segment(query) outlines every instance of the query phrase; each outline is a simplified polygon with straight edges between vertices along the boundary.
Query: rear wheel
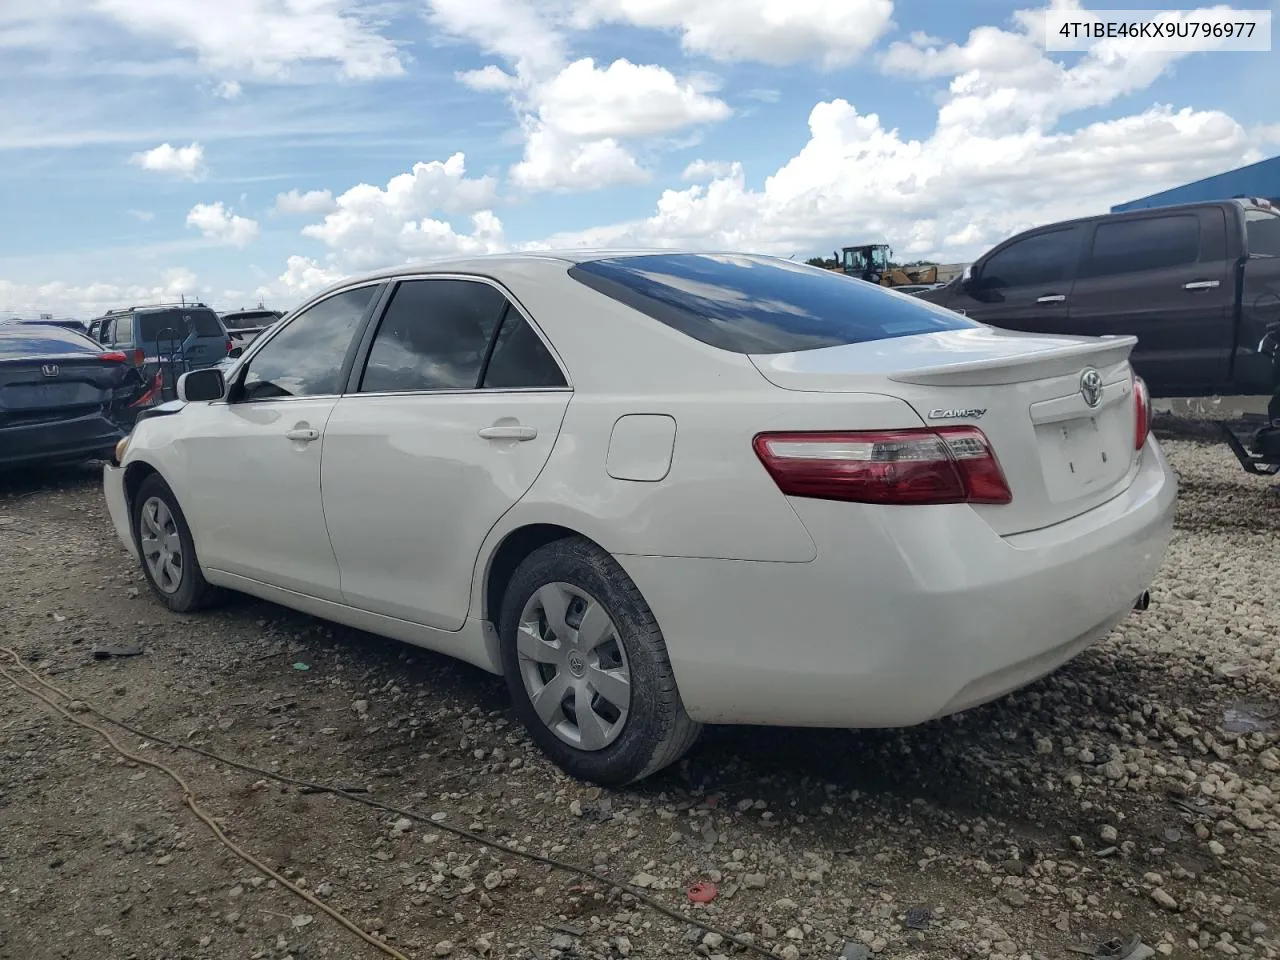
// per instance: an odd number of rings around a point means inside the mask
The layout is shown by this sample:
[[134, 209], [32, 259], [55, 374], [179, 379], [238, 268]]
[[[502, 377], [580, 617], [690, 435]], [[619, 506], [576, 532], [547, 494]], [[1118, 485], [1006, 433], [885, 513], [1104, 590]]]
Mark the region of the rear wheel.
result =
[[221, 592], [205, 580], [197, 558], [190, 530], [175, 496], [165, 481], [157, 474], [152, 474], [143, 481], [134, 500], [132, 509], [135, 541], [138, 545], [144, 575], [156, 597], [174, 612], [191, 612], [208, 606], [219, 599]]
[[641, 779], [679, 760], [695, 743], [701, 728], [688, 717], [678, 691], [662, 635], [652, 612], [632, 581], [607, 553], [583, 538], [569, 538], [538, 548], [519, 565], [505, 593], [500, 619], [504, 673], [515, 711], [539, 747], [569, 775], [605, 785], [621, 785]]

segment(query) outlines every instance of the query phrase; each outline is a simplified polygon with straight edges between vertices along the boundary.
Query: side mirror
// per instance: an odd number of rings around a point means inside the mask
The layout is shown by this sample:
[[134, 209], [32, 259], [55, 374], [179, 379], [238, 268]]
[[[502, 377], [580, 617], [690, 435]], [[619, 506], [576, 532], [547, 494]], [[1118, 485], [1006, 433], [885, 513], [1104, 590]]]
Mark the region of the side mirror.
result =
[[177, 382], [177, 391], [178, 399], [184, 402], [204, 402], [218, 400], [224, 396], [226, 386], [222, 371], [216, 368], [205, 368], [184, 373]]
[[244, 349], [242, 346], [235, 346], [228, 352], [227, 356], [233, 359], [238, 358], [243, 355]]

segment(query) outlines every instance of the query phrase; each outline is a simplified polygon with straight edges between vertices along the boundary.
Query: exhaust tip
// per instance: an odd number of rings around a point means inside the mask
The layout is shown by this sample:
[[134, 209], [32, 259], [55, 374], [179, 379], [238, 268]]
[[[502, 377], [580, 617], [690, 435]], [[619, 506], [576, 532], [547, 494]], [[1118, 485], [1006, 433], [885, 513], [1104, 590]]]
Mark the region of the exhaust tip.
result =
[[1150, 596], [1149, 591], [1144, 590], [1135, 601], [1133, 605], [1133, 610], [1141, 612], [1147, 610], [1150, 605]]

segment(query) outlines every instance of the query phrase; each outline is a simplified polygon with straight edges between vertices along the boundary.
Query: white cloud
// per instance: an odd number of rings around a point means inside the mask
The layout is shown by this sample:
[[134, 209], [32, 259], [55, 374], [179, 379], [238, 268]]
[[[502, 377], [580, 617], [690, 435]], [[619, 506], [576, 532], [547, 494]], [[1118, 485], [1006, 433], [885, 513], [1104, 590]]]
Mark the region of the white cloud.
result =
[[458, 73], [456, 78], [463, 84], [479, 92], [505, 92], [515, 90], [519, 85], [519, 79], [503, 70], [498, 66], [490, 64], [482, 68]]
[[220, 243], [236, 247], [245, 247], [259, 235], [259, 225], [255, 220], [236, 215], [221, 202], [210, 204], [197, 204], [187, 213], [186, 224], [196, 228], [207, 238], [215, 240]]
[[260, 77], [277, 79], [286, 76], [292, 66], [308, 62], [337, 63], [342, 75], [356, 80], [400, 75], [404, 72], [394, 43], [379, 33], [371, 16], [361, 13], [356, 0], [219, 0], [214, 10], [208, 3], [147, 0], [91, 0], [91, 11], [111, 18], [135, 32], [165, 41], [179, 48], [191, 50], [207, 68], [221, 72], [247, 72]]
[[127, 211], [129, 215], [142, 222], [146, 223], [154, 220], [154, 213], [150, 211], [134, 209], [131, 209]]
[[[741, 166], [716, 172], [710, 183], [663, 191], [650, 218], [553, 237], [552, 244], [691, 245], [813, 255], [843, 243], [886, 240], [903, 256], [938, 255], [966, 260], [1020, 229], [1089, 212], [1104, 212], [1112, 204], [1259, 159], [1260, 138], [1220, 111], [1154, 105], [1134, 115], [1074, 126], [1064, 122], [1073, 113], [1110, 104], [1123, 95], [1147, 88], [1178, 56], [1123, 43], [1100, 45], [1068, 67], [1046, 56], [1040, 44], [1042, 13], [1018, 13], [1012, 29], [980, 28], [963, 44], [942, 45], [922, 36], [892, 46], [882, 60], [885, 69], [907, 76], [949, 78], [934, 130], [926, 139], [909, 139], [842, 98], [816, 104], [809, 113], [809, 142], [757, 189], [749, 189]], [[687, 173], [711, 173], [695, 163]]]
[[243, 93], [243, 89], [240, 83], [234, 80], [227, 80], [221, 82], [215, 87], [214, 92], [215, 96], [228, 100], [234, 100], [240, 97]]
[[721, 161], [709, 161], [701, 159], [696, 159], [687, 165], [680, 177], [685, 181], [702, 181], [720, 178], [732, 177], [740, 173], [740, 164]]
[[32, 316], [45, 311], [60, 316], [71, 316], [85, 321], [110, 309], [131, 304], [175, 300], [182, 296], [206, 297], [210, 291], [198, 283], [196, 275], [184, 267], [166, 270], [155, 282], [135, 284], [116, 282], [101, 282], [78, 285], [57, 281], [42, 283], [21, 283], [0, 278], [0, 315]]
[[260, 286], [254, 293], [263, 298], [290, 299], [297, 299], [319, 291], [341, 280], [350, 275], [349, 271], [320, 265], [313, 259], [298, 255], [293, 255], [288, 258], [285, 272], [273, 283]]
[[589, 0], [578, 7], [576, 21], [582, 27], [597, 21], [609, 21], [680, 32], [685, 51], [723, 61], [755, 61], [776, 66], [811, 61], [829, 69], [847, 64], [861, 57], [892, 25], [893, 0], [681, 0]]
[[186, 179], [197, 180], [205, 174], [204, 155], [203, 146], [197, 142], [177, 148], [166, 142], [150, 150], [133, 154], [130, 159], [131, 163], [149, 171], [175, 175]]
[[[392, 177], [385, 188], [362, 183], [337, 196], [333, 209], [321, 222], [303, 227], [303, 235], [321, 241], [333, 251], [331, 267], [353, 270], [369, 269], [400, 261], [459, 252], [491, 252], [503, 246], [501, 222], [486, 208], [495, 200], [497, 183], [492, 177], [466, 178], [464, 154], [458, 152], [445, 161], [417, 162], [410, 172]], [[471, 214], [471, 233], [458, 233], [441, 215]]]
[[526, 140], [524, 157], [509, 170], [512, 181], [527, 190], [589, 190], [646, 180], [650, 177], [627, 142], [649, 138], [726, 118], [732, 112], [726, 103], [710, 95], [718, 81], [698, 74], [680, 79], [664, 67], [634, 63], [622, 57], [602, 67], [589, 57], [566, 62], [567, 5], [550, 0], [536, 4], [518, 0], [429, 0], [431, 22], [446, 33], [466, 39], [510, 62], [514, 74], [492, 65], [459, 74], [458, 80], [475, 90], [508, 93]]
[[328, 213], [335, 209], [337, 204], [330, 190], [313, 190], [302, 193], [295, 189], [277, 195], [273, 210], [278, 215], [311, 215]]

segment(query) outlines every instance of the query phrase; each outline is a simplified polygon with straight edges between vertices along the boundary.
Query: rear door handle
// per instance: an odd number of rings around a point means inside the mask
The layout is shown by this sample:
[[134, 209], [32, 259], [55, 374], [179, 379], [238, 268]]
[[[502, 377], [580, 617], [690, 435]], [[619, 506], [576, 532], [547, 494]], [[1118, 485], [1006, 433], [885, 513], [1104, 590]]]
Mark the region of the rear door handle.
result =
[[1065, 295], [1046, 295], [1038, 298], [1036, 303], [1043, 304], [1063, 302], [1067, 299]]
[[285, 432], [285, 437], [293, 441], [304, 442], [311, 442], [319, 438], [321, 432], [314, 428], [296, 427]]
[[517, 424], [515, 425], [496, 425], [483, 428], [477, 432], [480, 437], [489, 440], [507, 440], [526, 441], [536, 439], [537, 431], [535, 427]]
[[1220, 284], [1220, 280], [1205, 280], [1189, 282], [1183, 285], [1183, 289], [1190, 291], [1219, 288]]

